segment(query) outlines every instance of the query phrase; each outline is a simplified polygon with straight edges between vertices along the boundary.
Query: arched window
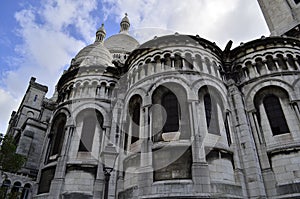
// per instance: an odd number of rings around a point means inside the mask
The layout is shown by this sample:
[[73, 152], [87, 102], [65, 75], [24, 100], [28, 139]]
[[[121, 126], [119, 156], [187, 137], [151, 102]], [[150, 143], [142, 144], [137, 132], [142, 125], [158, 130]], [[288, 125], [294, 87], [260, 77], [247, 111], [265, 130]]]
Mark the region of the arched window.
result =
[[21, 196], [21, 199], [28, 199], [29, 197], [30, 192], [31, 188], [31, 185], [29, 184], [25, 184], [25, 186], [23, 188]]
[[162, 105], [166, 112], [166, 119], [165, 123], [163, 127], [163, 132], [174, 132], [179, 130], [179, 106], [177, 98], [171, 91], [169, 91], [163, 95], [162, 100]]
[[90, 152], [92, 148], [93, 141], [96, 124], [96, 118], [92, 116], [89, 116], [85, 118], [84, 117], [82, 131], [82, 135], [80, 140], [79, 151], [81, 151]]
[[15, 182], [13, 185], [12, 189], [11, 190], [11, 195], [17, 197], [19, 195], [19, 191], [21, 187], [21, 183], [19, 182]]
[[273, 94], [268, 94], [270, 95], [265, 96], [263, 100], [263, 103], [266, 113], [268, 119], [273, 135], [278, 135], [286, 133], [290, 132], [289, 131], [288, 127], [283, 111], [278, 97]]
[[47, 161], [52, 161], [57, 159], [57, 158], [60, 154], [62, 148], [65, 131], [66, 119], [66, 115], [62, 113], [59, 113], [54, 120], [49, 137], [50, 138], [49, 142], [48, 149]]
[[65, 120], [61, 120], [57, 125], [55, 139], [54, 146], [52, 152], [51, 156], [52, 155], [59, 154], [61, 150], [63, 142], [63, 138], [65, 130], [65, 126], [66, 122]]
[[[154, 91], [152, 97], [152, 103], [153, 105], [150, 110], [151, 122], [152, 127], [151, 130], [151, 136], [154, 142], [165, 141], [172, 141], [180, 139], [190, 139], [190, 129], [189, 110], [187, 102], [187, 97], [186, 90], [181, 85], [174, 83], [168, 83], [158, 86]], [[169, 139], [168, 135], [173, 135]]]
[[204, 96], [204, 103], [205, 111], [206, 121], [208, 132], [209, 133], [213, 134], [220, 135], [219, 129], [218, 118], [218, 113], [217, 108], [218, 106], [215, 100], [211, 98], [210, 94], [208, 93], [207, 92]]
[[226, 132], [225, 126], [224, 128], [223, 124], [225, 121], [225, 115], [223, 103], [222, 98], [218, 91], [214, 88], [210, 86], [204, 86], [199, 89], [198, 95], [201, 109], [200, 114], [200, 121], [198, 122], [203, 122], [205, 116], [207, 131], [208, 133], [216, 135], [220, 135], [223, 128]]
[[98, 128], [102, 128], [102, 125], [103, 119], [101, 115], [98, 111], [94, 110], [88, 110], [81, 114], [82, 120], [82, 129], [80, 142], [78, 151], [81, 152], [91, 152], [92, 150], [93, 143], [95, 131], [96, 131], [96, 127], [98, 126]]
[[142, 101], [141, 97], [137, 95], [136, 95], [132, 97], [129, 103], [129, 112], [131, 120], [130, 122], [131, 140], [131, 144], [139, 140], [140, 126], [140, 113], [141, 109]]
[[206, 94], [204, 97], [204, 104], [205, 108], [206, 120], [207, 126], [209, 129], [211, 119], [212, 109], [211, 99], [209, 94]]

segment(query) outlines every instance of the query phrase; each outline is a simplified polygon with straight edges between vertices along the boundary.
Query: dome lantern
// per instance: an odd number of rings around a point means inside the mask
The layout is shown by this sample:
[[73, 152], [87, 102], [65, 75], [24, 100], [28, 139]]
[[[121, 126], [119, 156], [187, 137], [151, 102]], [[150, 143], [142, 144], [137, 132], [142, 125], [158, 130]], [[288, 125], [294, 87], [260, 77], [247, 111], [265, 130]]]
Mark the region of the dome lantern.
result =
[[101, 42], [102, 43], [103, 42], [106, 35], [106, 30], [105, 32], [104, 24], [102, 24], [100, 28], [97, 30], [96, 34], [96, 38], [95, 42]]
[[125, 13], [125, 16], [122, 20], [120, 24], [120, 29], [121, 27], [120, 32], [120, 33], [123, 32], [127, 33], [129, 29], [130, 25], [129, 18], [128, 20], [127, 13]]

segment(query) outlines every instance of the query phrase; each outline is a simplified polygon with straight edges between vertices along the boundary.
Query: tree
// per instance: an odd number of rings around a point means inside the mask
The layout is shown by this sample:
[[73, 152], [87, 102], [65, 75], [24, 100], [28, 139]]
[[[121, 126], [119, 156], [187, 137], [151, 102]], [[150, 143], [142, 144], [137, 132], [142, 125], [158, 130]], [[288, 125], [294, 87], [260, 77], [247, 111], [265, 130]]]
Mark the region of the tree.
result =
[[17, 147], [12, 136], [8, 135], [5, 135], [2, 141], [2, 144], [0, 150], [0, 165], [3, 171], [10, 172], [14, 173], [21, 169], [21, 168], [27, 159], [23, 156], [19, 154], [16, 154], [16, 149]]

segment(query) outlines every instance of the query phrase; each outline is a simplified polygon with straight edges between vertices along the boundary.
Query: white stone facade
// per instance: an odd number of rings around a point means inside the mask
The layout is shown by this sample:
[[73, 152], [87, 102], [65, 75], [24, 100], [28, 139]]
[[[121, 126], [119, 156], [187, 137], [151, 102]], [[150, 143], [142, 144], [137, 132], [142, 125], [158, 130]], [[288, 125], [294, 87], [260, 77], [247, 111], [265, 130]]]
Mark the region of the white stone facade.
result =
[[[141, 45], [132, 37], [128, 35], [129, 21], [126, 15], [121, 23], [121, 32], [105, 40], [105, 31], [103, 26], [96, 32], [96, 41], [80, 51], [60, 78], [54, 97], [49, 102], [46, 116], [39, 116], [40, 120], [51, 117], [38, 125], [42, 130], [32, 129], [30, 120], [21, 119], [28, 122], [21, 128], [22, 136], [19, 142], [18, 153], [25, 154], [30, 151], [27, 147], [28, 135], [40, 141], [39, 158], [31, 161], [33, 166], [38, 167], [38, 173], [32, 193], [34, 198], [103, 198], [105, 186], [105, 179], [101, 154], [108, 143], [113, 144], [119, 154], [110, 179], [108, 194], [110, 198], [129, 199], [160, 198], [300, 198], [300, 103], [300, 42], [298, 38], [276, 36], [259, 38], [231, 49], [231, 41], [223, 51], [216, 44], [197, 36], [176, 34], [153, 38]], [[270, 9], [266, 3], [262, 7], [263, 12], [285, 7], [275, 0]], [[281, 20], [279, 15], [277, 20], [273, 21], [279, 28]], [[42, 124], [48, 124], [44, 129]]]

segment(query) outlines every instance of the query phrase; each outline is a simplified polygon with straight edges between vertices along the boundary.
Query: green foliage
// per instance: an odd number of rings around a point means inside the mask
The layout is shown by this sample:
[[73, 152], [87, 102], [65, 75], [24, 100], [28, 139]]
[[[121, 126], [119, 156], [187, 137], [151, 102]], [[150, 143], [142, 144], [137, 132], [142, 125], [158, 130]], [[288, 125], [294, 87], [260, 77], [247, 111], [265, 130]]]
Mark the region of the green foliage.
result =
[[5, 198], [7, 190], [7, 187], [0, 187], [0, 198]]
[[15, 153], [17, 147], [12, 136], [9, 136], [5, 135], [2, 141], [2, 143], [0, 151], [0, 165], [3, 171], [11, 172], [14, 173], [18, 171], [22, 167], [26, 160], [27, 159], [23, 156]]
[[20, 192], [13, 192], [7, 193], [8, 191], [8, 187], [0, 187], [0, 198], [2, 199], [6, 198], [7, 199], [18, 199], [21, 194]]
[[21, 194], [20, 192], [12, 192], [8, 194], [7, 195], [8, 199], [18, 199]]

